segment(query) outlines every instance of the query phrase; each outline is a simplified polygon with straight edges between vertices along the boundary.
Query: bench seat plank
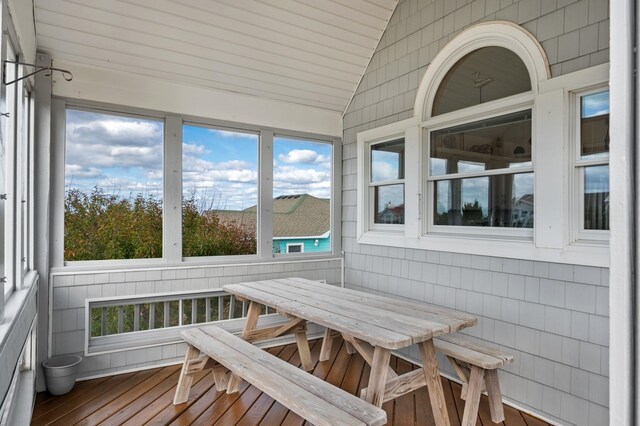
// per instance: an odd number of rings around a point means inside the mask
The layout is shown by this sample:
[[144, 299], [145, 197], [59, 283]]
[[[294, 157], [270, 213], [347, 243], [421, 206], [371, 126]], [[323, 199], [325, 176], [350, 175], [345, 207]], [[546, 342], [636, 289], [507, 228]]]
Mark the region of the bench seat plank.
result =
[[386, 412], [332, 385], [289, 364], [216, 326], [207, 326], [197, 329], [190, 329], [181, 333], [186, 342], [197, 348], [293, 411], [316, 425], [383, 425], [386, 421]]
[[513, 361], [513, 355], [465, 340], [463, 338], [446, 335], [433, 340], [437, 351], [461, 361], [486, 369], [495, 369]]

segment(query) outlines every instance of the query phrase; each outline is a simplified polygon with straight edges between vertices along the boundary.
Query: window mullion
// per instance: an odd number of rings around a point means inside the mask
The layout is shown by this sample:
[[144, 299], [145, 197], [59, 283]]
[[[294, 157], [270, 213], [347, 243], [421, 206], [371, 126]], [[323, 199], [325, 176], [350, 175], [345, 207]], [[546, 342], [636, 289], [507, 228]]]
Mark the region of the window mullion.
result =
[[163, 172], [163, 191], [164, 195], [163, 204], [163, 258], [169, 262], [178, 262], [182, 260], [182, 120], [181, 116], [167, 115], [165, 122]]
[[258, 244], [258, 256], [262, 259], [269, 259], [273, 257], [273, 151], [273, 140], [274, 136], [273, 131], [267, 130], [263, 130], [260, 135], [259, 158], [259, 179], [258, 188], [259, 198], [257, 212], [258, 210], [258, 228], [257, 232]]

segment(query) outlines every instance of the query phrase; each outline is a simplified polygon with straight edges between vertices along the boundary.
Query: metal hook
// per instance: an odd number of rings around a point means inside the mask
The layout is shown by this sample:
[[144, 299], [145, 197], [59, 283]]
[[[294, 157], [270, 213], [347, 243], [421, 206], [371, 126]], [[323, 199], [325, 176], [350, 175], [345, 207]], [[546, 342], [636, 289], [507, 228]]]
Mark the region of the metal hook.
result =
[[[29, 77], [43, 71], [46, 71], [46, 76], [51, 76], [54, 71], [60, 72], [66, 81], [71, 81], [73, 77], [72, 73], [68, 70], [56, 68], [53, 67], [53, 61], [50, 62], [50, 66], [47, 67], [15, 61], [3, 60], [3, 82], [5, 85], [9, 85]], [[11, 81], [7, 81], [7, 71], [6, 69], [7, 63], [35, 68], [35, 71], [32, 72]]]

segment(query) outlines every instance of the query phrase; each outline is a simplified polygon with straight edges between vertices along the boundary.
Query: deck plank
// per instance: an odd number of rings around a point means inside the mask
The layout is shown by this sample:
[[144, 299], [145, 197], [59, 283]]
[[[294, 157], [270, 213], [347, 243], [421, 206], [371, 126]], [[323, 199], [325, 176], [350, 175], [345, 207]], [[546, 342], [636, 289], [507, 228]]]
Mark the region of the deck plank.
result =
[[[239, 393], [228, 395], [215, 389], [210, 372], [200, 372], [196, 374], [189, 399], [184, 403], [174, 407], [172, 401], [177, 381], [178, 366], [166, 367], [81, 382], [67, 395], [56, 397], [43, 393], [37, 396], [32, 425], [58, 424], [63, 425], [78, 423], [97, 424], [100, 419], [103, 425], [188, 425], [235, 424], [243, 426], [308, 425], [305, 421], [271, 398], [245, 382], [241, 385]], [[316, 340], [310, 342], [314, 375], [342, 387], [346, 391], [357, 395], [368, 383], [370, 368], [359, 354], [348, 354], [341, 339], [336, 339], [329, 361], [318, 362], [322, 342]], [[404, 426], [432, 426], [434, 423], [426, 387], [382, 405], [390, 417], [387, 425]], [[441, 378], [452, 426], [459, 425], [465, 402], [459, 398], [460, 384]], [[502, 426], [538, 426], [549, 425], [544, 421], [505, 405], [505, 421]], [[296, 344], [269, 349], [269, 351], [294, 365], [301, 365]], [[478, 425], [492, 425], [486, 396], [482, 396]], [[417, 368], [404, 360], [392, 356], [390, 365], [400, 373]]]

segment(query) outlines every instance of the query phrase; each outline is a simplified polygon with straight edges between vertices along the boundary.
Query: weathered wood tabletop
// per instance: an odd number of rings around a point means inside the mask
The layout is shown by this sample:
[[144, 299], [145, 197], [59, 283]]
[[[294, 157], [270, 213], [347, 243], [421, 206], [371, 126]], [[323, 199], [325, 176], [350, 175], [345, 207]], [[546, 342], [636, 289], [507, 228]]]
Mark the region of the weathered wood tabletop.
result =
[[[361, 395], [368, 401], [380, 407], [384, 402], [427, 385], [436, 423], [441, 426], [449, 424], [432, 338], [459, 330], [477, 324], [477, 319], [472, 315], [425, 303], [381, 296], [329, 285], [301, 278], [288, 278], [224, 285], [223, 289], [239, 298], [251, 301], [242, 337], [249, 337], [261, 333], [256, 328], [257, 318], [264, 304], [284, 315], [296, 319], [309, 321], [326, 327], [325, 344], [333, 331], [340, 333], [363, 357], [371, 366], [368, 388]], [[424, 368], [399, 376], [389, 368], [391, 350], [403, 348], [418, 343]], [[301, 357], [305, 358], [309, 352], [305, 334], [298, 329], [296, 335]]]

